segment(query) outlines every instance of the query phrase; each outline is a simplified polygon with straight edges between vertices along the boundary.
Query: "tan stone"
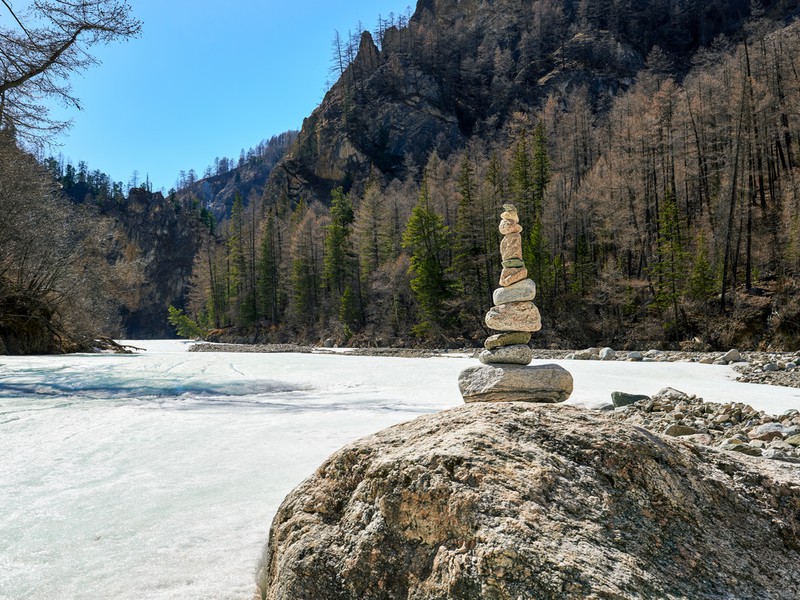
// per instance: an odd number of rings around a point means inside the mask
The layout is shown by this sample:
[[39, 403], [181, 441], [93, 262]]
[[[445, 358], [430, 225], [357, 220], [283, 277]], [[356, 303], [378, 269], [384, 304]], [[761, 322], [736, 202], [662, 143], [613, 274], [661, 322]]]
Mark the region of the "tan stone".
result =
[[508, 234], [503, 237], [500, 246], [501, 255], [503, 260], [514, 259], [512, 258], [522, 259], [522, 236], [517, 233], [515, 234]]
[[511, 210], [505, 210], [501, 215], [501, 219], [503, 219], [515, 223], [519, 223], [519, 218], [516, 210], [513, 206]]
[[541, 317], [538, 309], [532, 302], [524, 301], [522, 302], [512, 302], [492, 307], [487, 313], [485, 319], [486, 326], [497, 331], [530, 332], [535, 332], [541, 329]]
[[512, 221], [506, 220], [501, 220], [499, 227], [500, 233], [504, 235], [516, 233], [521, 233], [523, 229], [521, 225]]
[[527, 278], [528, 274], [527, 268], [523, 267], [519, 268], [502, 268], [499, 284], [501, 286], [506, 287]]

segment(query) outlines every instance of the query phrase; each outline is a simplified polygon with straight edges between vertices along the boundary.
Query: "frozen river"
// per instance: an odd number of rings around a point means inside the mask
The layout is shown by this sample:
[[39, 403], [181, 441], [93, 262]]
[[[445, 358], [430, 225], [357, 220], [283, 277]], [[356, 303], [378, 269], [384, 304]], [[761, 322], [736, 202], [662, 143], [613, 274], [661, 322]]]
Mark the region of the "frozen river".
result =
[[[333, 451], [353, 439], [416, 416], [462, 404], [456, 383], [459, 371], [478, 362], [462, 358], [403, 359], [306, 354], [187, 353], [187, 342], [136, 342], [148, 351], [130, 355], [78, 355], [59, 357], [0, 357], [0, 600], [39, 598], [140, 600], [191, 599], [252, 599], [254, 570], [272, 518], [282, 498]], [[800, 390], [734, 383], [730, 368], [682, 363], [606, 363], [573, 361], [560, 363], [574, 374], [576, 388], [571, 402], [590, 405], [607, 401], [612, 390], [651, 394], [668, 385], [713, 401], [737, 400], [774, 413], [800, 406]]]

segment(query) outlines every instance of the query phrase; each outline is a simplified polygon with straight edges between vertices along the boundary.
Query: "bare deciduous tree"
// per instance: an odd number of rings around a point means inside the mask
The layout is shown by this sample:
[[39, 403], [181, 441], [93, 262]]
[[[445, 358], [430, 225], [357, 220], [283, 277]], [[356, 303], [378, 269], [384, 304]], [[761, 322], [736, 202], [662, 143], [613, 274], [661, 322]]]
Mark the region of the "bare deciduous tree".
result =
[[64, 129], [69, 123], [52, 119], [44, 101], [52, 97], [67, 105], [80, 109], [80, 101], [73, 93], [68, 80], [70, 76], [99, 62], [90, 52], [93, 46], [138, 36], [142, 23], [131, 16], [129, 4], [115, 0], [34, 0], [24, 15], [17, 15], [8, 0], [2, 0], [2, 10], [13, 16], [13, 28], [0, 27], [0, 129], [15, 131], [17, 136], [28, 141], [39, 141], [44, 137]]

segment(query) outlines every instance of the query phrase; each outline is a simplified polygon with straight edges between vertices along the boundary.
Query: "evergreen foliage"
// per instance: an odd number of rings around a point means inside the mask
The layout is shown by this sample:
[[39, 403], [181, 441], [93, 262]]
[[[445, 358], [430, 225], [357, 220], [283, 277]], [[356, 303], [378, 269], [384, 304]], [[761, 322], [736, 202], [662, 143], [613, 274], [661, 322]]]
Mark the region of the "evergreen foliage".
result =
[[201, 339], [209, 332], [203, 327], [186, 315], [184, 311], [171, 305], [168, 308], [168, 319], [170, 324], [174, 326], [177, 334], [182, 337], [189, 339]]

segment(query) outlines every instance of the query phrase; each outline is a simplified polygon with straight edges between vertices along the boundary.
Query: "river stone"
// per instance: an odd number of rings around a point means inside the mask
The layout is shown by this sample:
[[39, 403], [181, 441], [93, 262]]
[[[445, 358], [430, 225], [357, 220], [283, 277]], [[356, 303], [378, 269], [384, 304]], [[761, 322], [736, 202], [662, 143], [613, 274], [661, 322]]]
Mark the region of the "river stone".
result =
[[781, 439], [787, 435], [787, 428], [780, 423], [772, 422], [763, 424], [750, 431], [747, 435], [752, 439], [754, 439], [767, 442], [780, 437]]
[[526, 344], [518, 344], [499, 347], [491, 350], [485, 350], [480, 353], [479, 358], [480, 362], [484, 364], [508, 364], [529, 365], [533, 358], [533, 353], [530, 347]]
[[551, 364], [531, 366], [503, 365], [494, 364], [467, 368], [461, 372], [458, 382], [459, 388], [466, 403], [477, 402], [513, 402], [556, 403], [565, 401], [573, 391], [573, 378], [567, 370], [555, 364]]
[[517, 234], [521, 233], [523, 229], [522, 226], [515, 222], [504, 219], [500, 221], [499, 230], [501, 234], [505, 235], [512, 234], [516, 233]]
[[541, 317], [538, 308], [531, 302], [515, 302], [507, 303], [497, 306], [493, 306], [487, 313], [485, 317], [486, 326], [497, 331], [528, 332], [535, 332], [541, 330]]
[[510, 258], [512, 259], [503, 260], [502, 263], [503, 268], [521, 268], [525, 266], [524, 261], [518, 258]]
[[621, 407], [633, 404], [636, 402], [644, 400], [650, 400], [650, 397], [646, 395], [632, 394], [619, 391], [616, 391], [611, 393], [612, 402], [615, 407]]
[[798, 447], [800, 446], [800, 435], [793, 435], [785, 440], [787, 443], [793, 446]]
[[694, 435], [703, 432], [693, 427], [677, 424], [672, 424], [665, 429], [664, 434], [670, 436], [674, 437], [678, 437], [690, 435]]
[[742, 360], [740, 352], [736, 349], [731, 349], [720, 358], [727, 363], [734, 362], [739, 362]]
[[522, 344], [528, 344], [531, 338], [530, 332], [507, 332], [505, 333], [497, 334], [490, 336], [485, 340], [484, 347], [488, 350], [490, 350], [506, 346]]
[[499, 284], [500, 286], [507, 287], [528, 277], [528, 270], [524, 267], [519, 268], [502, 268]]
[[493, 295], [493, 301], [494, 305], [499, 305], [511, 302], [530, 301], [534, 300], [536, 295], [536, 283], [531, 279], [527, 278], [508, 286], [495, 289]]
[[503, 237], [500, 246], [501, 255], [503, 260], [516, 259], [522, 260], [522, 238], [520, 234], [517, 233], [513, 234], [508, 234]]

